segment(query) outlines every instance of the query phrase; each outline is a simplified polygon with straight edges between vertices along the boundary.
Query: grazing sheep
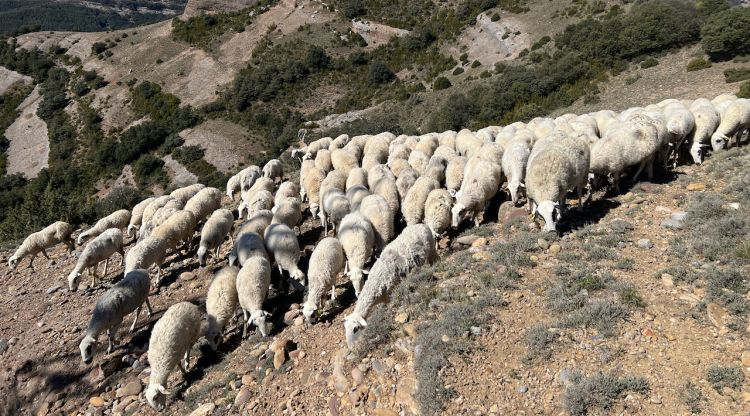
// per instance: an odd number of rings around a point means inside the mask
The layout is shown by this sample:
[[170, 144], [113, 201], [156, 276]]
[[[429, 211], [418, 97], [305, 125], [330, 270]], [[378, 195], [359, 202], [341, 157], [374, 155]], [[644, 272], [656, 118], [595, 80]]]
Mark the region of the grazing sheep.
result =
[[217, 271], [209, 287], [206, 298], [207, 326], [204, 333], [210, 347], [215, 351], [222, 341], [224, 328], [234, 315], [239, 303], [236, 285], [236, 279], [240, 269], [234, 266], [226, 266]]
[[358, 210], [372, 225], [375, 236], [375, 246], [378, 252], [382, 251], [387, 243], [390, 242], [394, 235], [394, 210], [393, 212], [384, 198], [378, 195], [370, 195], [363, 199]]
[[458, 155], [470, 158], [478, 152], [484, 143], [484, 141], [478, 137], [468, 129], [463, 129], [458, 132], [455, 141], [455, 147]]
[[391, 142], [389, 149], [389, 154], [387, 164], [390, 167], [396, 159], [408, 160], [410, 154], [412, 150], [408, 146], [402, 143]]
[[134, 206], [131, 212], [131, 216], [127, 230], [127, 235], [131, 238], [135, 236], [135, 232], [142, 223], [143, 214], [146, 208], [156, 197], [149, 197], [140, 202]]
[[283, 271], [287, 271], [292, 279], [298, 281], [303, 287], [305, 284], [305, 274], [298, 267], [301, 254], [298, 240], [293, 230], [284, 224], [271, 224], [266, 230], [264, 236], [264, 240], [267, 251], [272, 255], [283, 276]]
[[423, 224], [407, 226], [400, 235], [385, 248], [373, 266], [351, 314], [345, 318], [344, 323], [345, 333], [348, 346], [351, 350], [358, 339], [359, 330], [367, 325], [366, 319], [377, 304], [387, 302], [390, 294], [405, 275], [415, 268], [434, 261], [437, 257], [435, 246], [435, 240], [429, 228]]
[[249, 231], [239, 233], [238, 235], [228, 257], [228, 263], [231, 267], [237, 263], [242, 267], [247, 259], [258, 256], [268, 259], [268, 255], [266, 251], [265, 244], [262, 236], [255, 232]]
[[239, 172], [238, 174], [240, 177], [240, 192], [244, 193], [251, 189], [254, 185], [257, 180], [263, 176], [261, 169], [258, 166], [252, 165]]
[[266, 321], [270, 315], [267, 311], [263, 310], [263, 304], [266, 299], [270, 285], [271, 271], [271, 267], [267, 259], [260, 257], [254, 257], [247, 260], [239, 272], [236, 279], [236, 286], [239, 303], [243, 311], [244, 321], [242, 339], [246, 338], [247, 334], [247, 328], [249, 324], [254, 324], [260, 332], [262, 336], [267, 337], [271, 329], [271, 323]]
[[436, 238], [444, 232], [450, 227], [452, 218], [451, 215], [451, 210], [453, 203], [453, 198], [447, 190], [442, 188], [438, 188], [431, 191], [428, 195], [424, 208], [424, 217], [423, 221], [430, 229]]
[[171, 192], [170, 195], [171, 197], [180, 202], [181, 206], [184, 206], [187, 202], [189, 200], [199, 192], [206, 187], [205, 185], [198, 183], [184, 187], [179, 188]]
[[720, 124], [721, 120], [720, 116], [711, 102], [712, 101], [702, 98], [694, 101], [689, 108], [695, 119], [695, 129], [689, 137], [691, 145], [690, 150], [690, 154], [695, 164], [701, 164], [705, 155], [704, 148], [709, 146], [710, 140], [713, 134], [717, 129]]
[[403, 201], [406, 197], [409, 190], [414, 184], [419, 177], [419, 173], [410, 167], [402, 171], [396, 182], [396, 184], [400, 200]]
[[502, 159], [502, 169], [504, 174], [507, 179], [508, 188], [513, 204], [517, 203], [519, 197], [518, 188], [525, 186], [523, 181], [525, 176], [525, 171], [530, 152], [527, 142], [523, 140], [512, 140], [506, 147]]
[[479, 155], [468, 160], [465, 167], [464, 178], [462, 182], [460, 190], [456, 193], [456, 202], [452, 210], [452, 225], [454, 228], [458, 226], [463, 218], [470, 215], [477, 227], [483, 221], [483, 215], [490, 200], [495, 196], [502, 181], [502, 169], [500, 164], [483, 158]]
[[[79, 257], [75, 267], [68, 276], [69, 287], [70, 291], [76, 291], [78, 287], [83, 270], [88, 268], [92, 278], [91, 288], [96, 285], [97, 273], [97, 269], [100, 262], [105, 261], [104, 271], [103, 275], [106, 276], [109, 257], [116, 253], [121, 254], [121, 267], [124, 263], [125, 255], [123, 245], [123, 235], [121, 229], [113, 228], [102, 233], [87, 244]], [[93, 273], [90, 269], [93, 268]]]
[[384, 178], [388, 178], [395, 181], [396, 177], [395, 176], [386, 165], [380, 164], [374, 166], [368, 170], [367, 176], [368, 182], [368, 187], [372, 190], [377, 182]]
[[133, 270], [126, 273], [123, 279], [118, 282], [104, 293], [97, 301], [93, 310], [91, 318], [84, 337], [79, 346], [82, 360], [85, 364], [91, 363], [98, 337], [103, 331], [107, 331], [108, 341], [108, 354], [113, 349], [118, 329], [124, 317], [135, 310], [135, 318], [129, 332], [133, 332], [143, 304], [146, 304], [149, 318], [153, 312], [147, 297], [151, 286], [148, 274], [145, 270]]
[[144, 225], [148, 223], [152, 218], [156, 211], [175, 199], [168, 195], [164, 195], [156, 198], [148, 205], [146, 207], [143, 212], [142, 217], [141, 223]]
[[419, 141], [413, 150], [415, 151], [419, 151], [423, 153], [429, 157], [433, 157], [432, 156], [439, 145], [438, 141], [436, 136], [429, 135], [421, 136]]
[[352, 211], [349, 201], [344, 193], [339, 189], [334, 188], [329, 190], [324, 196], [322, 202], [319, 217], [324, 227], [324, 233], [327, 234], [328, 230], [328, 224], [330, 223], [335, 233], [341, 220], [347, 214]]
[[151, 235], [164, 239], [167, 243], [167, 248], [176, 250], [182, 241], [188, 243], [188, 251], [190, 251], [192, 244], [192, 238], [196, 228], [197, 220], [195, 216], [191, 211], [183, 210], [176, 212], [163, 223], [154, 229]]
[[[369, 155], [373, 160], [378, 162], [374, 164], [381, 164], [386, 162], [388, 158], [388, 151], [390, 146], [390, 142], [384, 135], [380, 134], [379, 135], [373, 136], [368, 140], [366, 142], [364, 146], [364, 156], [366, 159]], [[365, 167], [363, 162], [363, 167], [369, 171], [369, 167]]]
[[332, 141], [331, 137], [325, 137], [314, 141], [307, 146], [307, 149], [302, 159], [315, 159], [319, 151], [323, 149], [328, 149]]
[[397, 186], [395, 180], [389, 177], [385, 177], [375, 183], [374, 188], [371, 188], [372, 193], [379, 195], [387, 201], [389, 207], [393, 213], [398, 213], [400, 206], [400, 199]]
[[328, 149], [321, 149], [317, 154], [314, 162], [316, 167], [322, 170], [327, 173], [333, 170], [333, 166], [332, 162], [331, 153]]
[[677, 163], [677, 156], [681, 147], [685, 140], [695, 128], [695, 116], [684, 106], [680, 102], [667, 104], [662, 111], [667, 123], [667, 128], [671, 136], [672, 153], [674, 154], [674, 167]]
[[411, 152], [408, 161], [409, 165], [421, 175], [423, 175], [427, 166], [429, 162], [429, 156], [422, 152], [417, 150]]
[[244, 232], [254, 232], [260, 235], [264, 234], [266, 228], [271, 224], [273, 217], [273, 213], [268, 210], [263, 211], [259, 211], [251, 214], [240, 226], [235, 233], [235, 237]]
[[59, 243], [64, 243], [68, 248], [68, 252], [72, 251], [74, 246], [72, 237], [73, 229], [71, 225], [65, 222], [58, 221], [37, 232], [30, 234], [8, 260], [9, 266], [11, 270], [15, 270], [19, 262], [26, 256], [31, 256], [28, 268], [34, 269], [33, 262], [38, 253], [42, 253], [45, 258], [49, 259], [45, 250], [54, 246]]
[[249, 213], [265, 210], [272, 210], [274, 203], [275, 198], [272, 193], [266, 190], [260, 190], [251, 194], [248, 199], [243, 201], [248, 212]]
[[239, 173], [229, 178], [226, 185], [226, 195], [230, 200], [234, 200], [234, 196], [241, 191], [241, 178]]
[[185, 212], [186, 211], [192, 212], [197, 223], [202, 223], [214, 210], [221, 208], [221, 193], [217, 188], [208, 187], [201, 190], [194, 196], [188, 200], [184, 207]]
[[350, 211], [357, 211], [361, 202], [365, 197], [370, 195], [371, 193], [367, 187], [363, 185], [357, 185], [346, 189], [346, 198], [348, 199], [350, 207]]
[[530, 207], [533, 213], [539, 213], [545, 221], [544, 231], [554, 231], [556, 227], [556, 222], [565, 206], [565, 202], [567, 191], [572, 188], [576, 188], [579, 200], [579, 207], [582, 206], [583, 191], [587, 183], [590, 160], [589, 148], [583, 136], [565, 135], [561, 138], [553, 142], [549, 142], [529, 159], [526, 171], [526, 184]]
[[346, 181], [345, 188], [347, 190], [352, 187], [358, 185], [368, 186], [367, 174], [367, 171], [361, 168], [355, 168], [350, 170], [349, 174]]
[[364, 282], [364, 275], [370, 272], [363, 269], [371, 257], [373, 252], [375, 241], [375, 235], [372, 225], [368, 219], [358, 212], [352, 212], [343, 219], [339, 227], [338, 238], [342, 246], [346, 256], [346, 263], [345, 270], [347, 275], [352, 283], [356, 296], [358, 296]]
[[278, 202], [278, 205], [274, 206], [273, 213], [272, 224], [280, 223], [284, 224], [293, 229], [298, 226], [302, 218], [301, 203], [297, 197], [288, 197]]
[[301, 177], [301, 187], [304, 191], [309, 201], [309, 209], [312, 217], [316, 217], [320, 206], [320, 191], [322, 183], [326, 176], [323, 171], [313, 166], [313, 167], [309, 169], [306, 175]]
[[446, 163], [452, 159], [457, 156], [455, 149], [451, 147], [445, 146], [438, 146], [438, 147], [433, 154], [431, 158], [437, 156], [441, 157], [446, 160]]
[[433, 190], [440, 188], [440, 184], [435, 179], [425, 176], [421, 176], [408, 191], [401, 207], [403, 217], [407, 225], [414, 225], [422, 222], [424, 215], [425, 203], [430, 192]]
[[355, 155], [344, 149], [336, 149], [331, 154], [331, 160], [333, 169], [342, 171], [348, 176], [352, 169], [358, 168], [358, 161]]
[[283, 180], [283, 166], [280, 160], [276, 159], [270, 159], [263, 168], [263, 176], [267, 178], [271, 179], [275, 182], [279, 182]]
[[197, 255], [200, 265], [205, 267], [207, 255], [212, 252], [218, 260], [220, 247], [228, 235], [231, 237], [231, 233], [234, 226], [234, 218], [232, 212], [227, 209], [217, 209], [206, 222], [201, 231], [201, 237]]
[[165, 259], [168, 243], [166, 239], [152, 235], [137, 243], [127, 252], [125, 260], [125, 273], [138, 269], [148, 270], [155, 265], [157, 269], [157, 278], [162, 275], [161, 266]]
[[151, 234], [155, 228], [162, 224], [175, 213], [183, 208], [184, 204], [175, 199], [171, 199], [161, 208], [157, 209], [149, 221], [143, 223], [138, 235], [138, 240], [141, 240]]
[[389, 169], [396, 178], [400, 177], [405, 171], [414, 170], [406, 159], [395, 159], [393, 162], [388, 164]]
[[344, 150], [346, 150], [356, 157], [357, 161], [361, 160], [363, 152], [364, 145], [361, 145], [352, 139], [352, 140], [343, 147]]
[[348, 135], [344, 134], [342, 134], [333, 139], [330, 144], [328, 150], [332, 152], [335, 150], [343, 148], [345, 145], [349, 143], [350, 139]]
[[465, 167], [467, 162], [467, 158], [462, 156], [457, 156], [449, 161], [446, 167], [445, 180], [446, 189], [453, 195], [459, 190], [463, 181]]
[[321, 301], [324, 294], [330, 289], [331, 299], [335, 299], [335, 288], [336, 278], [343, 269], [345, 260], [342, 245], [337, 238], [327, 237], [319, 242], [311, 255], [309, 264], [308, 273], [309, 288], [306, 300], [303, 307], [303, 316], [308, 322], [315, 321], [313, 314], [316, 314], [321, 307]]
[[750, 128], [750, 99], [738, 99], [731, 102], [722, 115], [721, 122], [711, 137], [711, 143], [713, 151], [718, 151], [732, 145], [730, 142], [733, 137], [736, 138], [738, 146], [742, 133]]
[[279, 187], [274, 196], [274, 206], [279, 205], [281, 201], [289, 197], [300, 198], [300, 189], [298, 185], [290, 181], [286, 181], [281, 183]]
[[439, 146], [446, 146], [454, 149], [456, 148], [455, 143], [456, 142], [457, 132], [450, 130], [443, 132], [438, 134], [438, 140]]
[[201, 325], [201, 313], [199, 307], [187, 302], [180, 302], [169, 307], [153, 328], [149, 342], [148, 359], [151, 369], [148, 386], [145, 391], [145, 396], [150, 406], [155, 409], [161, 411], [166, 407], [166, 397], [169, 393], [166, 389], [169, 376], [174, 367], [178, 365], [182, 373], [186, 374], [189, 366], [190, 354], [192, 347], [199, 340]]
[[81, 246], [86, 239], [95, 237], [110, 228], [116, 228], [123, 229], [127, 227], [130, 221], [131, 214], [129, 210], [123, 209], [114, 212], [111, 214], [101, 219], [91, 228], [80, 234], [77, 239], [77, 244]]
[[425, 168], [423, 176], [432, 178], [441, 184], [445, 181], [445, 172], [447, 165], [447, 160], [440, 156], [433, 156]]

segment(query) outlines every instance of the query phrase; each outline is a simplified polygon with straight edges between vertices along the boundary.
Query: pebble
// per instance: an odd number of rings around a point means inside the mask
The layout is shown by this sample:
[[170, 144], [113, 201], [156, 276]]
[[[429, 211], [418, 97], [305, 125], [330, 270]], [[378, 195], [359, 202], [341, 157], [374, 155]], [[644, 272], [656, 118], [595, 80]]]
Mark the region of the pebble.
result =
[[543, 250], [545, 250], [549, 248], [549, 244], [545, 239], [541, 239], [541, 238], [537, 240], [537, 245]]
[[287, 311], [284, 315], [284, 319], [283, 317], [284, 322], [293, 322], [295, 318], [296, 318], [300, 315], [300, 311], [297, 309]]
[[705, 190], [706, 186], [705, 183], [697, 182], [695, 183], [691, 183], [687, 185], [686, 189], [689, 191], [701, 191]]
[[669, 288], [675, 287], [674, 286], [674, 280], [673, 276], [667, 273], [663, 273], [661, 276], [661, 280], [664, 287]]
[[394, 321], [399, 324], [403, 324], [409, 321], [409, 315], [405, 312], [399, 312], [395, 317]]
[[184, 272], [179, 275], [179, 279], [183, 281], [189, 281], [194, 279], [195, 278], [195, 274], [191, 272], [185, 271], [187, 272]]
[[527, 392], [528, 391], [528, 387], [526, 385], [522, 385], [518, 387], [517, 387], [516, 391], [521, 394], [523, 394]]
[[654, 396], [653, 396], [648, 400], [653, 404], [661, 404], [662, 402], [662, 400], [660, 396], [656, 395]]
[[552, 254], [556, 254], [560, 252], [562, 249], [562, 247], [558, 244], [552, 244], [549, 249]]
[[649, 239], [639, 239], [637, 242], [638, 247], [645, 249], [649, 249], [653, 247], [654, 246], [653, 242]]
[[8, 342], [2, 339], [0, 339], [0, 355], [4, 353], [7, 350], [8, 346]]
[[178, 281], [176, 281], [169, 285], [169, 288], [175, 290], [180, 288], [181, 287], [181, 283]]
[[285, 353], [283, 349], [282, 349], [275, 351], [273, 360], [274, 368], [278, 370], [284, 363], [286, 358], [285, 357]]
[[105, 401], [102, 397], [98, 396], [94, 396], [90, 398], [89, 402], [92, 406], [97, 407], [101, 407], [105, 405]]
[[207, 416], [211, 415], [214, 411], [216, 407], [217, 406], [213, 403], [206, 403], [201, 405], [194, 410], [188, 415], [191, 416]]
[[255, 383], [255, 377], [251, 374], [244, 374], [241, 379], [242, 385], [247, 386], [251, 385]]
[[61, 285], [56, 285], [51, 287], [46, 290], [46, 294], [52, 294], [57, 291], [61, 288]]
[[404, 325], [403, 329], [406, 334], [412, 338], [416, 338], [417, 331], [414, 325], [410, 323]]
[[251, 397], [252, 393], [248, 388], [242, 388], [239, 392], [235, 398], [234, 402], [234, 406], [238, 408], [242, 407], [244, 405], [248, 402]]
[[116, 391], [116, 397], [119, 398], [138, 395], [142, 389], [142, 385], [138, 379], [135, 379], [128, 382]]
[[671, 219], [666, 219], [661, 222], [661, 226], [665, 228], [672, 229], [678, 229], [682, 228], [682, 222], [669, 218]]
[[750, 367], [750, 351], [746, 351], [743, 351], [741, 355], [741, 362], [744, 367]]
[[538, 256], [534, 255], [531, 255], [530, 258], [531, 261], [534, 262], [538, 262], [539, 259]]
[[715, 327], [720, 328], [725, 327], [727, 320], [727, 312], [719, 305], [715, 303], [711, 303], [707, 305], [707, 313], [709, 320]]

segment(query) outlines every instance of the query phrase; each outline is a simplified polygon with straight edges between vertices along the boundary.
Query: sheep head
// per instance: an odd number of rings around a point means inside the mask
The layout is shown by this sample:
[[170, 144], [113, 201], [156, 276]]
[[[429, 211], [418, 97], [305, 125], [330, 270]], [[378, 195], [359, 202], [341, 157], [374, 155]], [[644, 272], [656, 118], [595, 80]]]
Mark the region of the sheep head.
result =
[[464, 217], [466, 213], [466, 207], [462, 202], [457, 202], [453, 207], [451, 211], [452, 213], [452, 227], [457, 228], [461, 221]]
[[547, 200], [540, 202], [536, 208], [536, 212], [543, 218], [545, 222], [544, 231], [556, 231], [556, 222], [559, 216], [559, 203]]
[[263, 337], [267, 337], [270, 333], [271, 329], [271, 323], [267, 322], [267, 318], [271, 315], [267, 312], [262, 310], [257, 310], [252, 312], [250, 318], [250, 322], [256, 326], [260, 332]]
[[345, 273], [352, 283], [353, 287], [355, 291], [355, 296], [358, 297], [361, 291], [364, 284], [365, 275], [369, 273], [369, 271], [358, 268], [354, 268]]
[[345, 318], [344, 323], [346, 339], [347, 344], [349, 349], [353, 349], [354, 346], [358, 339], [361, 334], [361, 330], [367, 326], [367, 323], [363, 317], [356, 313], [353, 313]]
[[17, 266], [19, 260], [16, 256], [13, 256], [8, 260], [9, 268], [14, 271]]
[[728, 143], [729, 138], [725, 135], [719, 132], [714, 132], [711, 137], [711, 146], [713, 151], [716, 152], [725, 149]]
[[197, 256], [200, 266], [205, 266], [206, 264], [206, 259], [208, 250], [206, 246], [201, 245], [198, 250], [197, 252]]
[[86, 335], [79, 345], [80, 353], [81, 353], [82, 361], [86, 364], [90, 364], [92, 361], [95, 349], [97, 342], [94, 338], [89, 335]]
[[709, 146], [699, 143], [695, 143], [691, 146], [690, 153], [693, 159], [695, 164], [701, 164], [703, 161], [704, 153], [705, 155], [704, 148]]
[[71, 292], [77, 291], [80, 281], [82, 275], [81, 273], [76, 271], [72, 271], [69, 275], [68, 277], [69, 289]]

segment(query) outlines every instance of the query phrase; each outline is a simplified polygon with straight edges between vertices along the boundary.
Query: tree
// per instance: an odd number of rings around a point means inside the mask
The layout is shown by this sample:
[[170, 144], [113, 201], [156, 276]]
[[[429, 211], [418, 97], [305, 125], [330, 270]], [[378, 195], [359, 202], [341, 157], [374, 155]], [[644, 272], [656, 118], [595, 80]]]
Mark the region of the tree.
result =
[[716, 62], [731, 59], [736, 56], [750, 53], [750, 37], [747, 30], [750, 25], [750, 9], [739, 7], [722, 11], [709, 17], [704, 24], [701, 30], [701, 40], [703, 48], [712, 60]]
[[439, 77], [434, 81], [433, 86], [434, 90], [441, 90], [446, 89], [452, 86], [452, 83], [445, 77]]
[[368, 71], [368, 81], [372, 84], [381, 84], [389, 82], [395, 79], [395, 75], [391, 69], [384, 63], [379, 61], [376, 61], [371, 64]]

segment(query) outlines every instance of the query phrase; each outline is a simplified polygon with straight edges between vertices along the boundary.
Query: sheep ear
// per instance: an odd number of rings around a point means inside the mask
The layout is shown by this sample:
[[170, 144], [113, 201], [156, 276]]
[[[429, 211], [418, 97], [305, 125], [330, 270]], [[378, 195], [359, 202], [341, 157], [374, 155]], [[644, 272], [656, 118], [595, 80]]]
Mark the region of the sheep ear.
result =
[[526, 188], [525, 184], [522, 182], [520, 182], [519, 185], [520, 187], [525, 188]]
[[367, 270], [362, 270], [362, 273], [365, 275], [369, 275], [369, 272], [371, 271]]
[[364, 318], [359, 318], [359, 323], [362, 327], [366, 327], [367, 325], [367, 323]]

